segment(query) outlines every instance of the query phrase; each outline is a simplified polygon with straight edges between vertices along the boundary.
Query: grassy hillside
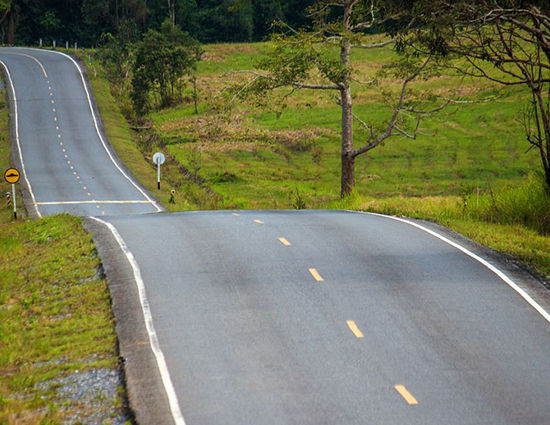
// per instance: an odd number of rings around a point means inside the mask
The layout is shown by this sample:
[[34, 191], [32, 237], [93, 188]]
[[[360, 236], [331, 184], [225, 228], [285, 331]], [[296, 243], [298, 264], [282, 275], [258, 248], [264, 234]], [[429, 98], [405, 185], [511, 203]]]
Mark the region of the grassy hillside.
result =
[[[199, 116], [194, 115], [191, 107], [186, 106], [150, 114], [169, 153], [190, 169], [200, 166], [200, 176], [231, 205], [247, 208], [291, 207], [293, 202], [288, 193], [298, 190], [310, 207], [320, 207], [338, 198], [340, 171], [340, 109], [327, 94], [304, 90], [294, 95], [282, 114], [240, 105], [229, 115], [212, 115], [204, 105]], [[478, 188], [482, 191], [521, 181], [528, 172], [538, 166], [537, 152], [524, 153], [528, 147], [517, 119], [527, 99], [520, 90], [498, 91], [496, 86], [480, 80], [464, 80], [459, 88], [459, 78], [448, 76], [415, 83], [410, 87], [416, 91], [428, 91], [441, 96], [450, 98], [457, 89], [461, 101], [482, 103], [463, 103], [450, 107], [438, 116], [423, 123], [423, 131], [417, 141], [396, 137], [357, 160], [357, 194], [380, 198], [397, 195], [412, 196], [459, 195], [470, 188]], [[223, 75], [227, 70], [249, 69], [256, 58], [267, 50], [266, 44], [207, 45], [205, 59], [200, 65], [199, 72], [203, 99], [217, 93], [231, 76]], [[392, 99], [376, 88], [355, 84], [355, 113], [369, 123], [381, 125], [389, 116]], [[375, 76], [377, 71], [392, 58], [393, 53], [390, 48], [376, 51], [356, 51], [354, 59], [362, 79], [366, 80]], [[399, 88], [398, 81], [380, 80], [380, 87], [394, 92]], [[367, 137], [359, 124], [355, 126], [355, 138], [358, 145]], [[492, 102], [482, 102], [490, 97]]]

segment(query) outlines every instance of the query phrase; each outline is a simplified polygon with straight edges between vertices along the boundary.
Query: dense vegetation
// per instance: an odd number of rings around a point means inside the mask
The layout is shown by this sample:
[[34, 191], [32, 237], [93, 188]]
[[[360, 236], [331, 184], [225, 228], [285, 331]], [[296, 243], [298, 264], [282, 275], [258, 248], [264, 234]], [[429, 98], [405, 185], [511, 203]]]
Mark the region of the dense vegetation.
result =
[[311, 0], [113, 0], [0, 0], [0, 10], [2, 43], [37, 44], [41, 37], [48, 46], [56, 39], [58, 47], [67, 41], [83, 46], [95, 46], [104, 33], [116, 34], [123, 28], [130, 28], [138, 34], [144, 34], [150, 29], [159, 29], [165, 19], [169, 18], [176, 24], [202, 42], [218, 42], [262, 40], [270, 31], [271, 23], [276, 19], [283, 19], [297, 28], [309, 22], [304, 10], [313, 2]]

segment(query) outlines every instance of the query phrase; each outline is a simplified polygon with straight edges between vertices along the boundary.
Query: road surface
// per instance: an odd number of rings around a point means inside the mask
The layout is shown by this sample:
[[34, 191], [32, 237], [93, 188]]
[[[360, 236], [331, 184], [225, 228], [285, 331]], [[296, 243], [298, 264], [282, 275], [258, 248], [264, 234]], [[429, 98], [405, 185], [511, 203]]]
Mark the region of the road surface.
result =
[[161, 208], [129, 175], [101, 139], [83, 83], [75, 64], [60, 54], [20, 49], [0, 49], [0, 59], [10, 71], [17, 99], [19, 144], [31, 192], [28, 206], [45, 215], [63, 211], [92, 217], [86, 224], [93, 232], [109, 278], [131, 405], [141, 423], [206, 425], [215, 424], [548, 424], [550, 416], [550, 335], [549, 296], [544, 287], [497, 257], [441, 229], [431, 230], [417, 224], [382, 216], [340, 211], [231, 211], [149, 214]]
[[20, 141], [14, 153], [30, 189], [28, 193], [28, 211], [39, 216], [65, 212], [75, 215], [87, 216], [157, 212], [161, 209], [149, 195], [133, 180], [107, 144], [97, 114], [93, 111], [89, 88], [85, 86], [81, 73], [72, 59], [59, 53], [27, 49], [0, 48], [0, 60], [8, 70], [7, 84], [12, 103], [13, 138]]

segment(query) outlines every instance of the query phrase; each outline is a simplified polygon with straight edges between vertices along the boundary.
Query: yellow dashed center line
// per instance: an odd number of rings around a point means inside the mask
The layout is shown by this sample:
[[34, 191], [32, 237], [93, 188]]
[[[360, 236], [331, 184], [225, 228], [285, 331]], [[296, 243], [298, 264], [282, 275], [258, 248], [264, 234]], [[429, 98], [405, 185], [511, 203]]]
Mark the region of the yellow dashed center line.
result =
[[310, 268], [309, 271], [313, 277], [314, 277], [316, 281], [321, 282], [325, 281], [324, 280], [315, 268]]
[[347, 324], [350, 329], [354, 334], [357, 338], [363, 338], [364, 336], [362, 332], [359, 329], [354, 321], [348, 319]]
[[281, 238], [278, 238], [281, 243], [287, 246], [290, 246], [291, 244], [288, 240], [283, 237], [279, 237]]
[[252, 220], [258, 224], [264, 224], [264, 222], [258, 219], [256, 219]]
[[406, 401], [409, 405], [416, 405], [419, 403], [418, 402], [414, 396], [406, 389], [404, 385], [395, 385], [395, 387], [394, 387], [399, 393]]

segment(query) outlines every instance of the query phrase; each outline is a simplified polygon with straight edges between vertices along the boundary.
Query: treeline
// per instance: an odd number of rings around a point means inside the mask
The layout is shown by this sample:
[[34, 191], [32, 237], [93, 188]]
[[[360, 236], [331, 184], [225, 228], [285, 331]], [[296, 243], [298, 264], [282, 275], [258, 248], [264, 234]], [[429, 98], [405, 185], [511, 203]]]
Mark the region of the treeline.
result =
[[95, 46], [104, 33], [116, 34], [122, 29], [138, 35], [144, 34], [150, 29], [158, 30], [167, 18], [194, 38], [204, 43], [257, 41], [265, 38], [271, 32], [271, 23], [279, 18], [292, 26], [298, 28], [308, 24], [309, 20], [306, 10], [314, 0], [0, 0], [0, 27], [3, 44], [13, 44], [30, 45], [37, 44], [41, 38], [45, 44], [51, 44], [54, 39], [60, 45], [66, 42], [83, 46]]

